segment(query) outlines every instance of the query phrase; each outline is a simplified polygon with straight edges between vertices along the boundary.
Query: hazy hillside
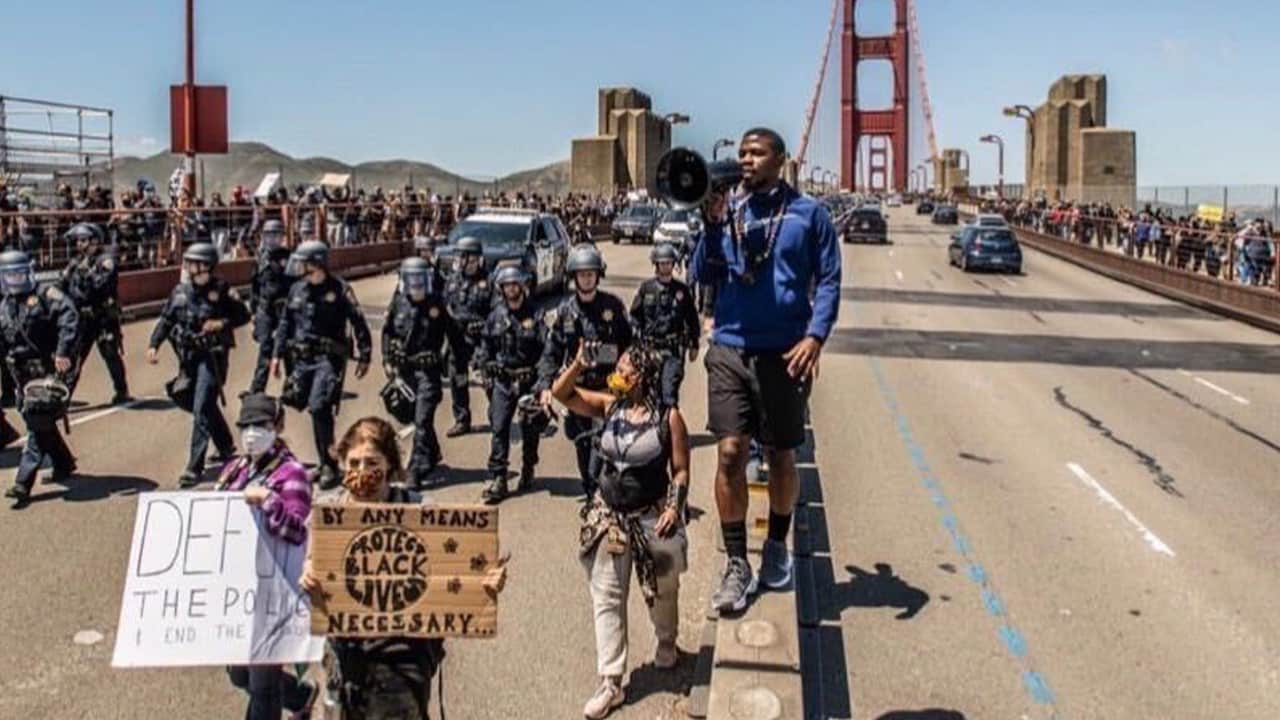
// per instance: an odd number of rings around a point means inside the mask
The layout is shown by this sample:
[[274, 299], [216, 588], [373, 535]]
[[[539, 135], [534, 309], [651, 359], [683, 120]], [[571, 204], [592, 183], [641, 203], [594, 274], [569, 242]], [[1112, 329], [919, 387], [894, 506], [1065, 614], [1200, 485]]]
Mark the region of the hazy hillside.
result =
[[[220, 156], [201, 156], [206, 194], [217, 190], [226, 195], [232, 186], [239, 184], [254, 189], [266, 173], [280, 171], [287, 186], [315, 183], [326, 173], [351, 173], [357, 187], [368, 189], [378, 186], [388, 190], [401, 188], [411, 183], [417, 188], [429, 188], [445, 196], [465, 192], [475, 194], [495, 188], [494, 182], [480, 182], [457, 175], [432, 164], [400, 159], [367, 162], [352, 166], [330, 158], [319, 157], [295, 159], [264, 144], [255, 142], [232, 142], [228, 154]], [[118, 188], [131, 187], [142, 177], [150, 178], [162, 192], [171, 173], [181, 162], [180, 156], [162, 153], [146, 158], [125, 157], [116, 159], [115, 184]], [[544, 167], [518, 172], [497, 180], [496, 185], [500, 190], [560, 193], [568, 190], [569, 162], [563, 161]]]

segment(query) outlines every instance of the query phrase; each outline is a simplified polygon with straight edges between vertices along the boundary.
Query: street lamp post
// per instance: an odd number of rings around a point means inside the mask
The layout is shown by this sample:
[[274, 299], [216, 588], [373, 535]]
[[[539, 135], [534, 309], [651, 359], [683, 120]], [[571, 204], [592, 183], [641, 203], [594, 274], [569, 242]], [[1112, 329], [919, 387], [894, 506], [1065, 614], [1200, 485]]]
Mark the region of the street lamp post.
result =
[[1004, 107], [1002, 112], [1004, 116], [1014, 118], [1022, 118], [1025, 122], [1027, 133], [1028, 143], [1026, 157], [1024, 197], [1029, 193], [1032, 185], [1033, 170], [1036, 154], [1036, 141], [1034, 120], [1035, 116], [1033, 109], [1026, 105], [1017, 104]]
[[993, 134], [988, 134], [979, 138], [979, 142], [992, 143], [997, 144], [998, 152], [998, 177], [997, 194], [999, 199], [1003, 199], [1004, 173], [1004, 141], [999, 135]]
[[809, 175], [809, 182], [811, 190], [812, 190], [816, 183], [814, 177], [815, 173], [824, 172], [824, 169], [819, 166], [814, 165], [811, 169]]
[[721, 148], [733, 147], [736, 143], [732, 140], [727, 138], [722, 138], [717, 140], [713, 146], [713, 161], [718, 160], [718, 153]]

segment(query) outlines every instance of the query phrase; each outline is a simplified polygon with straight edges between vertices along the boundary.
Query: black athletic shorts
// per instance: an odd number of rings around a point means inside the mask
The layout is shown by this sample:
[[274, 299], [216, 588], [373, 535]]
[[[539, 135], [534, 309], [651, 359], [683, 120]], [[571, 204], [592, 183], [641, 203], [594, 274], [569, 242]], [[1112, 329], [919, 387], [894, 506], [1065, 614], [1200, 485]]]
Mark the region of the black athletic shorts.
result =
[[811, 382], [791, 378], [786, 369], [787, 363], [782, 356], [784, 351], [752, 351], [712, 343], [704, 359], [708, 377], [708, 428], [718, 439], [732, 435], [747, 435], [774, 449], [788, 450], [800, 447], [804, 443], [807, 403]]

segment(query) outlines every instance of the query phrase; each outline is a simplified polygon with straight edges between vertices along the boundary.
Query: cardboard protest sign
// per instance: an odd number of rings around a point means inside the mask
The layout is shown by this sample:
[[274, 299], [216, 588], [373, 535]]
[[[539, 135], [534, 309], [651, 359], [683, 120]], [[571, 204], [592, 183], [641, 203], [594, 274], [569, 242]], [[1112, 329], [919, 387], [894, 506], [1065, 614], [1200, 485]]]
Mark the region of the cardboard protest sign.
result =
[[314, 634], [341, 637], [415, 636], [420, 637], [494, 637], [497, 627], [497, 600], [481, 586], [486, 572], [497, 565], [499, 549], [497, 508], [482, 506], [379, 504], [315, 504], [312, 509], [312, 567], [321, 580], [324, 599], [316, 603], [311, 619]]
[[274, 664], [318, 661], [323, 654], [323, 639], [311, 636], [310, 600], [298, 585], [305, 558], [305, 546], [296, 546], [271, 536], [265, 529], [261, 512], [245, 504], [242, 493], [210, 492], [157, 492], [140, 494], [122, 600], [112, 666], [125, 667]]

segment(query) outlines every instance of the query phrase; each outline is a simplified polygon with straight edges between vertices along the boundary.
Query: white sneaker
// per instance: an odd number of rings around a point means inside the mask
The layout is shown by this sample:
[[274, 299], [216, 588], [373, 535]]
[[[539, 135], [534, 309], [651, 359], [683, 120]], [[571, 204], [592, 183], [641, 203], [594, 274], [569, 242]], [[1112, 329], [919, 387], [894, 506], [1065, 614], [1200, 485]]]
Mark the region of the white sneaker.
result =
[[600, 720], [606, 717], [616, 708], [622, 705], [625, 699], [625, 693], [616, 681], [609, 679], [604, 679], [594, 694], [586, 703], [583, 710], [584, 716], [591, 720]]

